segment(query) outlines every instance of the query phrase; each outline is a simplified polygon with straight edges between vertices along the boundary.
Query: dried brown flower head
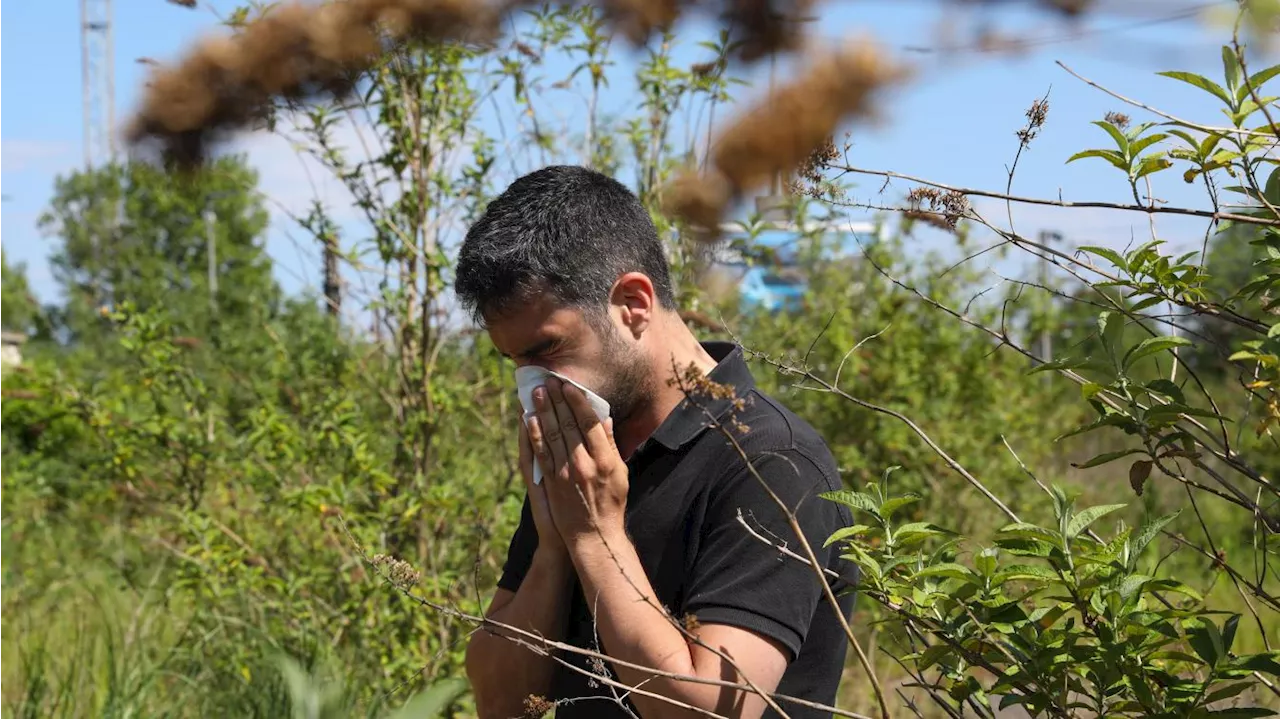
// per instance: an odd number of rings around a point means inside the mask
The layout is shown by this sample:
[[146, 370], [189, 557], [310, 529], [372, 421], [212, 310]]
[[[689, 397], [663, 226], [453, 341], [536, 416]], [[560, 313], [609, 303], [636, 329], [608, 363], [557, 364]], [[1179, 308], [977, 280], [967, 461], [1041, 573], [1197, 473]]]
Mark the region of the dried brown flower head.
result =
[[[970, 206], [966, 196], [958, 192], [941, 190], [929, 187], [917, 187], [908, 192], [907, 199], [909, 207], [904, 211], [904, 215], [925, 221], [945, 229], [954, 230], [959, 220], [969, 211]], [[929, 211], [924, 210], [924, 204], [928, 205]]]
[[1034, 102], [1026, 112], [1027, 123], [1025, 127], [1017, 131], [1017, 135], [1022, 145], [1026, 145], [1037, 136], [1039, 131], [1043, 126], [1047, 117], [1048, 107], [1048, 102], [1045, 97]]
[[712, 240], [725, 209], [746, 190], [763, 186], [775, 173], [786, 174], [804, 163], [829, 140], [840, 122], [854, 116], [872, 117], [876, 114], [870, 100], [877, 89], [906, 75], [903, 69], [888, 63], [870, 41], [859, 38], [833, 51], [817, 54], [796, 80], [775, 90], [738, 115], [714, 144], [708, 175], [698, 176], [689, 171], [675, 179], [668, 191], [666, 207], [670, 212], [709, 231]]
[[1120, 112], [1112, 111], [1108, 111], [1104, 117], [1105, 121], [1119, 128], [1123, 129], [1129, 126], [1131, 120], [1128, 115]]
[[275, 7], [232, 36], [211, 36], [200, 41], [180, 64], [155, 69], [147, 86], [140, 107], [127, 129], [126, 137], [134, 146], [155, 142], [164, 156], [184, 166], [201, 162], [211, 149], [210, 145], [225, 133], [249, 127], [266, 113], [273, 100], [300, 101], [347, 96], [360, 72], [370, 69], [386, 49], [383, 41], [484, 39], [497, 36], [499, 17], [490, 4], [465, 0], [351, 0], [309, 6], [296, 2]]
[[421, 579], [420, 573], [407, 562], [385, 554], [377, 554], [373, 559], [374, 565], [384, 570], [394, 584], [404, 587], [416, 585]]
[[683, 624], [685, 631], [691, 634], [695, 633], [701, 626], [697, 616], [691, 613], [686, 613], [683, 619]]
[[539, 719], [550, 711], [555, 708], [555, 703], [540, 695], [532, 694], [525, 697], [523, 705], [524, 709], [522, 716], [525, 719]]
[[822, 182], [822, 171], [827, 169], [840, 158], [840, 154], [836, 147], [832, 136], [828, 135], [801, 163], [796, 172], [798, 176], [814, 184]]

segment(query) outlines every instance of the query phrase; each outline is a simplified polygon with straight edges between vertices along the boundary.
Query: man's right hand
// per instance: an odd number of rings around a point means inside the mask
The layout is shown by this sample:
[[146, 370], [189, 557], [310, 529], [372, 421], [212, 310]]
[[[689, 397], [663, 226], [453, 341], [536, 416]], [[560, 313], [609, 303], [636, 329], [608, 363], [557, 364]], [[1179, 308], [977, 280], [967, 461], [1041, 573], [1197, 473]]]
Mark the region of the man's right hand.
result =
[[[520, 470], [527, 489], [539, 545], [516, 592], [498, 588], [485, 616], [498, 624], [507, 625], [553, 640], [562, 640], [566, 634], [573, 574], [572, 560], [551, 516], [544, 487], [532, 483], [534, 454], [532, 442], [542, 439], [535, 424], [531, 434], [521, 421], [520, 438]], [[477, 631], [470, 637], [466, 660], [466, 671], [474, 690], [478, 715], [483, 719], [497, 719], [521, 715], [524, 711], [524, 699], [531, 694], [550, 696], [556, 665], [552, 658], [524, 649], [503, 636], [504, 631], [496, 628], [492, 631]]]
[[[530, 419], [527, 424], [522, 418], [520, 425], [520, 438], [519, 461], [521, 474], [527, 490], [538, 535], [538, 552], [545, 552], [559, 559], [568, 560], [568, 550], [552, 518], [545, 490], [545, 484], [533, 484], [533, 463], [538, 460], [533, 449], [534, 443], [542, 444], [541, 428], [536, 419]], [[542, 455], [548, 458], [541, 467], [543, 478], [550, 477], [553, 471], [547, 452]]]

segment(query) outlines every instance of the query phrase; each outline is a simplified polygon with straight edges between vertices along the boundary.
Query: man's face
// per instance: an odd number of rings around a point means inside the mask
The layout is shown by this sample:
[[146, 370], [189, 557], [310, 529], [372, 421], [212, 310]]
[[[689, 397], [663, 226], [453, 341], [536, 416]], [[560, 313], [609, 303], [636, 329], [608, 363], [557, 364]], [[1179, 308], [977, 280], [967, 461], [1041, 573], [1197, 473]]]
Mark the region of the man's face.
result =
[[535, 365], [560, 373], [582, 384], [609, 402], [615, 423], [623, 422], [643, 403], [652, 396], [651, 374], [639, 345], [626, 339], [612, 315], [591, 323], [581, 309], [558, 304], [550, 295], [541, 294], [525, 305], [489, 322], [488, 334], [500, 352], [520, 366]]

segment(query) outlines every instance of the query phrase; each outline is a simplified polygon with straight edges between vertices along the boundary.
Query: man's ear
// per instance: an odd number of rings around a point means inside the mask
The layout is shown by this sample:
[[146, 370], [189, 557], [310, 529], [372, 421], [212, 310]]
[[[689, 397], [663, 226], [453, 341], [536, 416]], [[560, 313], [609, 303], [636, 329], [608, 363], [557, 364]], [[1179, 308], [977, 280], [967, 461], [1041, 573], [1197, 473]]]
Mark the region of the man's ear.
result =
[[622, 324], [631, 332], [633, 337], [637, 339], [656, 321], [656, 314], [658, 307], [656, 292], [652, 283], [648, 276], [639, 272], [631, 272], [621, 275], [614, 285], [610, 299], [615, 311], [619, 313]]

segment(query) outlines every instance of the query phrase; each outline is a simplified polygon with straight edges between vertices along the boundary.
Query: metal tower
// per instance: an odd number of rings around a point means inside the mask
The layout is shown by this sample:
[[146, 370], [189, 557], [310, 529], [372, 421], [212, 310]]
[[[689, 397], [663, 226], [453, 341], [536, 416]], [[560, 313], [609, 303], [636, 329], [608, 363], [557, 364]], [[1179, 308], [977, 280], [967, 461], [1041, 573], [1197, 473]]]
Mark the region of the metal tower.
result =
[[86, 169], [112, 161], [116, 154], [114, 91], [114, 52], [111, 19], [112, 15], [111, 0], [81, 0], [82, 85], [83, 95], [84, 148]]

